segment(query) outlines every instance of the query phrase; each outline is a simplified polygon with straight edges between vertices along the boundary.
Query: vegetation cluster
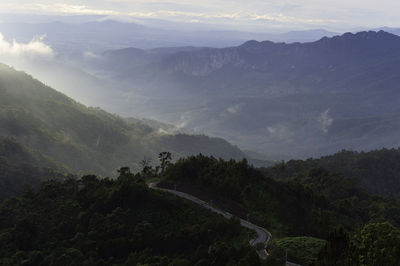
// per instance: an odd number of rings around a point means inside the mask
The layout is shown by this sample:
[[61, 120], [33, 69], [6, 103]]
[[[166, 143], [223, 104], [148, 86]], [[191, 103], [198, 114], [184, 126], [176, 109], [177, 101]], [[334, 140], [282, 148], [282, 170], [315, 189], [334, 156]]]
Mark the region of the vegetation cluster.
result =
[[[392, 259], [385, 260], [381, 257], [382, 261], [389, 264], [364, 264], [368, 265], [397, 265], [391, 263], [400, 257], [397, 249], [392, 247], [400, 247], [400, 239], [397, 234], [400, 221], [400, 203], [393, 198], [378, 196], [365, 191], [355, 179], [347, 178], [339, 174], [335, 174], [323, 169], [310, 167], [306, 178], [302, 179], [294, 178], [279, 179], [271, 178], [272, 174], [284, 175], [286, 169], [279, 165], [260, 171], [249, 165], [246, 160], [238, 162], [233, 160], [227, 161], [205, 156], [199, 155], [181, 159], [174, 164], [168, 167], [163, 177], [166, 182], [189, 184], [230, 199], [236, 202], [246, 209], [251, 219], [257, 224], [272, 231], [273, 235], [276, 239], [289, 236], [296, 237], [277, 241], [269, 248], [282, 258], [286, 255], [281, 249], [288, 251], [290, 257], [294, 260], [303, 264], [318, 263], [322, 265], [356, 265], [363, 262], [366, 257], [371, 258], [382, 256], [383, 248], [387, 248], [387, 252], [393, 255]], [[348, 254], [343, 253], [343, 264], [333, 261], [333, 258], [338, 259], [344, 250], [350, 250]], [[387, 240], [387, 245], [384, 240], [375, 246], [374, 241], [382, 238]], [[363, 246], [369, 249], [370, 254], [366, 255]], [[303, 249], [298, 249], [295, 245], [301, 245]], [[329, 257], [332, 252], [337, 255]], [[350, 260], [350, 256], [358, 260]], [[321, 256], [319, 262], [317, 254]], [[340, 245], [340, 250], [335, 245]]]
[[62, 182], [54, 181], [43, 182], [38, 192], [27, 189], [21, 197], [4, 199], [0, 205], [0, 265], [7, 265], [161, 265], [262, 265], [255, 251], [249, 244], [248, 232], [241, 227], [237, 219], [227, 220], [190, 202], [179, 199], [174, 196], [148, 188], [141, 174], [131, 174], [128, 168], [121, 168], [119, 177], [114, 180], [106, 178], [101, 180], [95, 176], [85, 176], [79, 180], [70, 178]]

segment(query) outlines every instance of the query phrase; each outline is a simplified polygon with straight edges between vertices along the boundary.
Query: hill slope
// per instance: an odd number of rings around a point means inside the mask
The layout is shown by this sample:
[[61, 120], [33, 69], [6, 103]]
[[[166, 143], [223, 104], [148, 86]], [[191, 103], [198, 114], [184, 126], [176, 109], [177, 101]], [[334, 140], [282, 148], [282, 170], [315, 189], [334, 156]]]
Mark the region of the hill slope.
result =
[[65, 179], [64, 175], [58, 174], [61, 172], [65, 172], [66, 170], [50, 159], [37, 152], [34, 152], [23, 146], [13, 139], [0, 137], [0, 199], [22, 193], [25, 189], [24, 185], [30, 186], [32, 188], [37, 189], [40, 185], [41, 182], [50, 179]]
[[340, 174], [349, 179], [357, 179], [363, 186], [366, 189], [372, 193], [384, 196], [393, 196], [398, 199], [400, 198], [400, 149], [388, 149], [376, 150], [368, 152], [362, 152], [342, 151], [336, 154], [322, 157], [318, 159], [309, 159], [304, 161], [298, 160], [292, 160], [269, 168], [263, 169], [268, 176], [279, 179], [297, 178], [306, 180], [312, 173], [316, 169], [321, 169], [318, 171], [328, 171]]
[[[24, 73], [16, 71], [4, 65], [0, 65], [0, 136], [16, 138], [15, 140], [33, 151], [38, 151], [56, 162], [73, 173], [82, 172], [93, 172], [104, 175], [111, 175], [113, 171], [123, 165], [135, 167], [143, 157], [157, 158], [157, 154], [162, 151], [170, 151], [175, 158], [184, 155], [201, 152], [207, 154], [224, 157], [241, 158], [245, 156], [240, 150], [221, 139], [214, 139], [203, 136], [168, 135], [160, 134], [158, 129], [131, 123], [124, 119], [106, 112], [97, 108], [87, 108], [62, 94], [48, 87]], [[183, 137], [186, 142], [180, 142]]]
[[[213, 204], [238, 216], [249, 219], [254, 223], [270, 230], [275, 240], [283, 236], [312, 236], [332, 242], [331, 234], [339, 227], [350, 235], [360, 236], [359, 229], [371, 223], [387, 221], [398, 228], [400, 224], [400, 203], [392, 198], [378, 196], [365, 191], [356, 180], [316, 168], [310, 167], [309, 172], [300, 179], [279, 180], [271, 177], [282, 176], [286, 174], [284, 165], [280, 165], [267, 169], [268, 176], [263, 176], [261, 172], [249, 166], [245, 160], [239, 162], [219, 160], [199, 155], [180, 159], [166, 170], [160, 186], [167, 187], [188, 193]], [[315, 259], [323, 241], [316, 241], [307, 237], [302, 240], [298, 238], [290, 238], [286, 245], [280, 241], [274, 243], [282, 248], [287, 249], [290, 261], [296, 262], [302, 265], [306, 265]], [[365, 244], [372, 251], [363, 258], [375, 258], [372, 252], [380, 252], [383, 248], [390, 250], [393, 242], [384, 242], [375, 249], [376, 242], [372, 241]], [[341, 248], [339, 252], [336, 248], [336, 257], [325, 257], [334, 261], [343, 256], [347, 256], [345, 252], [358, 252], [356, 248]], [[347, 247], [349, 240], [349, 235], [347, 238], [337, 239], [339, 247]], [[316, 265], [358, 265], [363, 263], [322, 263]], [[378, 234], [371, 239], [384, 238], [389, 234], [390, 230]], [[302, 168], [292, 169], [292, 174], [302, 176]], [[270, 246], [270, 254], [275, 254], [273, 242]], [[379, 160], [371, 159], [371, 163], [381, 164]], [[340, 165], [340, 160], [336, 158], [331, 159]], [[384, 265], [393, 265], [397, 263], [380, 263]], [[396, 234], [396, 244], [400, 239]], [[389, 252], [394, 255], [397, 251]], [[299, 251], [294, 253], [293, 248]], [[356, 243], [354, 247], [360, 247]], [[373, 265], [372, 262], [365, 265]], [[281, 256], [285, 257], [284, 251]]]
[[83, 177], [81, 181], [69, 180], [63, 183], [53, 182], [45, 182], [38, 193], [25, 193], [21, 197], [5, 200], [0, 203], [0, 246], [2, 253], [0, 260], [1, 265], [113, 265], [225, 265], [229, 263], [244, 265], [263, 265], [254, 249], [249, 246], [247, 232], [241, 228], [238, 220], [227, 220], [191, 203], [163, 193], [151, 190], [147, 186], [140, 178], [129, 173], [124, 173], [115, 180], [105, 179], [98, 179], [94, 176]]

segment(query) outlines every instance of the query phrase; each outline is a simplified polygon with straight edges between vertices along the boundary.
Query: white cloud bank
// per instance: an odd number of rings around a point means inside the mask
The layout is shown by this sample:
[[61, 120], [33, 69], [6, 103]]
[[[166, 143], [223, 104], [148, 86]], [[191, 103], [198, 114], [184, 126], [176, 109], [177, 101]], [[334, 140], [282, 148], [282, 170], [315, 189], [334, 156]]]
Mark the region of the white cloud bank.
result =
[[[252, 11], [237, 10], [223, 11], [196, 12], [184, 10], [167, 9], [145, 10], [139, 11], [128, 5], [131, 8], [124, 9], [112, 8], [108, 9], [95, 7], [87, 5], [81, 5], [62, 3], [42, 4], [44, 3], [35, 3], [22, 5], [7, 4], [7, 9], [15, 11], [37, 12], [45, 14], [48, 13], [77, 15], [99, 15], [143, 18], [166, 19], [176, 19], [188, 22], [201, 22], [211, 19], [222, 20], [226, 19], [230, 20], [249, 21], [263, 20], [268, 21], [272, 21], [284, 23], [308, 23], [312, 24], [316, 23], [335, 22], [335, 20], [317, 18], [319, 19], [301, 18], [285, 15], [281, 12], [271, 11], [267, 13], [259, 13]], [[4, 8], [0, 3], [0, 9]]]
[[42, 58], [49, 59], [53, 58], [55, 54], [52, 48], [44, 42], [45, 35], [38, 37], [33, 38], [30, 42], [26, 43], [20, 43], [15, 40], [11, 41], [7, 41], [4, 37], [2, 33], [0, 33], [0, 58], [8, 57], [27, 58], [34, 58], [38, 57]]
[[322, 5], [320, 0], [252, 0], [248, 1], [230, 0], [187, 0], [183, 1], [171, 0], [33, 0], [1, 0], [0, 5], [0, 11], [7, 13], [72, 15], [101, 15], [115, 17], [121, 17], [149, 19], [165, 19], [177, 22], [190, 22], [215, 23], [219, 24], [245, 27], [249, 26], [253, 27], [263, 25], [263, 27], [280, 27], [289, 26], [295, 28], [307, 27], [312, 28], [326, 26], [344, 28], [359, 27], [374, 27], [387, 26], [396, 27], [400, 25], [400, 18], [397, 13], [400, 8], [400, 1], [396, 0], [326, 0]]

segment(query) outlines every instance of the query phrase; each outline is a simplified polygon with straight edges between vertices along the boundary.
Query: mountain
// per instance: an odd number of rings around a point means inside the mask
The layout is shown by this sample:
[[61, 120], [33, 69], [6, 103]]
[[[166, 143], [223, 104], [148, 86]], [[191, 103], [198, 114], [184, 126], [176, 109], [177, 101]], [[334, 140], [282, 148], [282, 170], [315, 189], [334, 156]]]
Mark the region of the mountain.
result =
[[219, 49], [215, 48], [204, 48], [178, 52], [146, 61], [141, 65], [131, 62], [136, 60], [120, 60], [118, 65], [124, 65], [123, 71], [109, 73], [131, 98], [140, 97], [146, 100], [144, 104], [134, 101], [126, 103], [145, 116], [182, 126], [195, 131], [225, 138], [243, 148], [252, 150], [265, 154], [274, 154], [276, 158], [320, 156], [344, 149], [366, 150], [400, 145], [397, 136], [400, 130], [399, 119], [400, 110], [398, 102], [400, 90], [398, 88], [400, 77], [397, 70], [400, 66], [400, 37], [383, 31], [370, 32], [349, 33], [308, 43], [276, 43], [269, 41], [249, 41], [239, 46]]
[[[364, 76], [353, 76], [362, 71], [378, 71], [381, 67], [380, 62], [392, 68], [397, 61], [399, 52], [397, 48], [400, 41], [400, 37], [380, 31], [382, 32], [361, 32], [357, 34], [348, 33], [341, 36], [330, 38], [325, 38], [313, 43], [302, 43], [287, 44], [281, 43], [249, 41], [238, 47], [219, 49], [208, 48], [187, 52], [180, 52], [164, 59], [158, 64], [149, 69], [153, 71], [147, 75], [158, 75], [167, 74], [200, 81], [200, 84], [196, 83], [192, 90], [204, 89], [205, 85], [213, 85], [210, 89], [219, 94], [224, 88], [230, 92], [241, 89], [241, 93], [248, 94], [251, 89], [255, 92], [277, 96], [309, 92], [326, 92], [327, 88], [336, 93], [338, 89], [352, 92], [359, 87], [347, 89], [344, 85], [359, 82]], [[277, 86], [280, 82], [289, 80], [285, 90], [278, 88], [274, 89], [273, 85]], [[127, 64], [126, 75], [144, 74], [132, 72]], [[376, 79], [385, 74], [377, 72], [378, 76], [370, 77]], [[185, 89], [189, 89], [184, 82], [181, 87], [186, 85]], [[229, 75], [229, 80], [227, 85], [227, 75]], [[182, 82], [178, 78], [177, 82]]]
[[168, 151], [172, 153], [174, 158], [191, 154], [203, 153], [226, 158], [241, 158], [245, 157], [244, 153], [224, 140], [205, 136], [180, 134], [176, 135], [171, 135], [157, 127], [154, 122], [154, 127], [148, 125], [133, 123], [124, 118], [108, 113], [98, 108], [89, 108], [46, 86], [25, 73], [16, 71], [4, 65], [0, 65], [0, 136], [6, 138], [12, 138], [22, 146], [51, 160], [58, 168], [71, 173], [90, 172], [111, 176], [113, 171], [124, 165], [138, 169], [139, 161], [145, 157], [153, 158], [155, 164], [159, 152]]
[[312, 175], [312, 171], [316, 169], [322, 172], [327, 171], [341, 175], [349, 179], [354, 179], [358, 181], [363, 188], [371, 193], [387, 197], [400, 198], [400, 148], [394, 149], [384, 149], [367, 152], [342, 151], [333, 155], [326, 156], [316, 159], [308, 159], [304, 161], [298, 160], [291, 160], [285, 163], [277, 164], [276, 166], [264, 169], [266, 176], [272, 177], [281, 180], [286, 180], [289, 178], [307, 179], [308, 176]]
[[196, 51], [202, 48], [187, 46], [189, 47], [167, 47], [150, 49], [146, 50], [135, 48], [128, 48], [117, 50], [108, 50], [98, 55], [96, 55], [92, 58], [87, 58], [85, 68], [90, 69], [94, 71], [99, 70], [106, 73], [110, 72], [113, 73], [119, 73], [125, 70], [128, 62], [128, 66], [131, 68], [152, 63], [157, 62], [169, 55], [171, 55], [179, 52], [183, 52]]
[[377, 31], [382, 30], [396, 35], [400, 36], [400, 28], [399, 28], [384, 27], [377, 29]]
[[[199, 46], [222, 47], [237, 45], [249, 39], [283, 41], [287, 42], [304, 41], [314, 41], [325, 36], [332, 36], [336, 33], [323, 30], [316, 30], [296, 31], [284, 33], [252, 32], [229, 30], [209, 30], [209, 26], [204, 25], [194, 29], [194, 23], [182, 23], [176, 24], [169, 28], [161, 27], [161, 25], [146, 25], [109, 20], [104, 21], [105, 17], [80, 17], [76, 16], [68, 17], [50, 17], [40, 20], [19, 18], [8, 19], [2, 16], [5, 20], [0, 26], [0, 32], [9, 40], [15, 39], [20, 42], [29, 42], [33, 37], [46, 35], [45, 41], [56, 50], [59, 56], [67, 55], [71, 57], [81, 56], [86, 52], [100, 53], [106, 50], [130, 47], [136, 47], [146, 49], [164, 47]], [[184, 24], [185, 28], [178, 28]]]
[[38, 189], [42, 181], [57, 179], [62, 180], [67, 177], [60, 172], [66, 172], [66, 169], [50, 159], [36, 151], [35, 152], [25, 147], [13, 139], [0, 137], [0, 169], [1, 173], [0, 184], [0, 200], [8, 196], [12, 196], [20, 194], [24, 191], [25, 185], [35, 189]]
[[277, 34], [272, 34], [269, 36], [265, 36], [264, 40], [267, 40], [275, 42], [283, 42], [287, 43], [302, 42], [300, 43], [311, 42], [316, 41], [324, 37], [332, 37], [338, 35], [338, 33], [321, 29], [315, 29], [311, 30], [295, 31], [290, 31], [285, 33]]

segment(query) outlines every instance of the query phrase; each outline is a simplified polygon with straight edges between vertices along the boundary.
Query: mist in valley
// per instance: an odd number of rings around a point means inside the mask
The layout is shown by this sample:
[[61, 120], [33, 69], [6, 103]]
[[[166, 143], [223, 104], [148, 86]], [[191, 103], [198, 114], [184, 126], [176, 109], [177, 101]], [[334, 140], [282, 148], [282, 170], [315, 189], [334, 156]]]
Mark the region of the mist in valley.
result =
[[[84, 16], [58, 17], [44, 16], [28, 17], [16, 16], [1, 22], [0, 60], [18, 70], [23, 70], [37, 79], [88, 106], [97, 106], [124, 117], [146, 118], [170, 124], [173, 131], [222, 137], [245, 150], [256, 152], [260, 159], [282, 159], [316, 157], [333, 153], [343, 149], [368, 150], [385, 147], [390, 148], [399, 144], [396, 137], [399, 110], [395, 98], [387, 102], [385, 91], [372, 97], [366, 96], [374, 91], [366, 87], [374, 84], [356, 79], [358, 75], [372, 75], [379, 63], [363, 61], [362, 57], [378, 56], [371, 53], [367, 45], [356, 54], [344, 61], [345, 52], [338, 42], [348, 42], [348, 49], [353, 49], [361, 39], [370, 38], [371, 45], [380, 45], [372, 38], [389, 38], [380, 40], [384, 50], [398, 42], [394, 35], [369, 32], [339, 36], [341, 32], [332, 32], [321, 30], [283, 31], [266, 33], [261, 31], [249, 32], [242, 30], [234, 31], [221, 28], [215, 31], [202, 29], [191, 31], [187, 28], [177, 29], [161, 27], [155, 22], [127, 22], [112, 20], [104, 16]], [[382, 80], [383, 84], [376, 84], [391, 90], [396, 81]], [[395, 61], [386, 62], [388, 74], [397, 66]], [[385, 32], [398, 33], [396, 28], [384, 28]]]
[[323, 5], [316, 1], [195, 1], [90, 0], [74, 1], [21, 0], [0, 1], [0, 265], [46, 265], [197, 265], [398, 265], [400, 241], [400, 36], [399, 1], [389, 0], [377, 4], [372, 1], [328, 1]]

